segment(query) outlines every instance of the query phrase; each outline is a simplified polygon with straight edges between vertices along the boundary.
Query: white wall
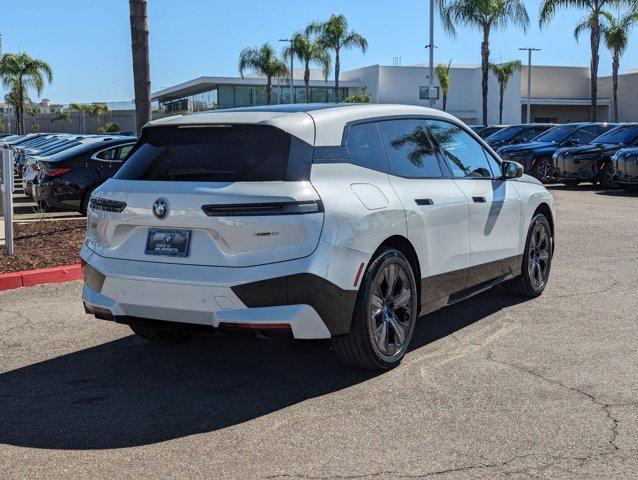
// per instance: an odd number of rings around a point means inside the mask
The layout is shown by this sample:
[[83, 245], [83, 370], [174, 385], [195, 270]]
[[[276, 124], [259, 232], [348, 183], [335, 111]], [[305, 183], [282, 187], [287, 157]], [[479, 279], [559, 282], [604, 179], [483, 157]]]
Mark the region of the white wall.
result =
[[[429, 85], [428, 68], [419, 66], [383, 66], [376, 65], [343, 72], [342, 79], [356, 81], [370, 90], [372, 94], [372, 100], [377, 103], [391, 103], [429, 106], [428, 100], [419, 100], [419, 87]], [[481, 67], [451, 67], [452, 82], [448, 97], [447, 111], [469, 123], [481, 123]], [[504, 123], [520, 123], [520, 74], [516, 73], [510, 81], [504, 97]], [[488, 122], [493, 124], [498, 123], [498, 84], [494, 76], [490, 75], [488, 95]], [[442, 109], [442, 98], [434, 106]], [[435, 75], [434, 85], [439, 86]]]

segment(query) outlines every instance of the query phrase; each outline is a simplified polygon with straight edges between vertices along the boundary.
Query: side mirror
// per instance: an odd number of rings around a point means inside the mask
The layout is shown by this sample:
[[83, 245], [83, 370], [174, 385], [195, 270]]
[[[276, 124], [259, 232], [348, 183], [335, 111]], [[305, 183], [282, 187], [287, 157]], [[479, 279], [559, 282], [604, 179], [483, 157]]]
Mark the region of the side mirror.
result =
[[509, 179], [520, 178], [523, 174], [524, 167], [520, 163], [512, 161], [502, 161], [501, 165], [502, 171], [502, 178], [506, 180]]

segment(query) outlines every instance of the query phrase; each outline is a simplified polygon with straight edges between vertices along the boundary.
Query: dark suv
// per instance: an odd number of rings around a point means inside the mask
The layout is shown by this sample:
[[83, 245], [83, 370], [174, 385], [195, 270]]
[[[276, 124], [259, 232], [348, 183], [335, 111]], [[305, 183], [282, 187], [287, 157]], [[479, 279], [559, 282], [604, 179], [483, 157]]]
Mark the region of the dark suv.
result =
[[91, 192], [105, 181], [113, 176], [121, 166], [124, 160], [133, 147], [136, 141], [135, 137], [123, 136], [107, 136], [86, 138], [78, 141], [78, 145], [66, 149], [54, 155], [46, 157], [33, 157], [36, 163], [37, 174], [33, 182], [33, 192], [34, 200], [48, 209], [75, 210], [85, 215]]
[[629, 148], [624, 148], [616, 152], [612, 157], [612, 162], [614, 170], [614, 175], [613, 179], [616, 184], [627, 190], [638, 190], [638, 147], [633, 147]]
[[494, 149], [504, 146], [514, 144], [518, 144], [528, 142], [547, 130], [555, 126], [552, 124], [520, 124], [506, 127], [492, 134], [485, 138], [485, 141]]
[[575, 186], [579, 183], [586, 181], [599, 184], [605, 188], [612, 188], [614, 184], [614, 170], [611, 158], [616, 152], [624, 148], [638, 145], [638, 122], [629, 124], [623, 124], [593, 139], [589, 144], [557, 150], [553, 157], [553, 176], [560, 182], [570, 186]]
[[524, 165], [525, 172], [543, 181], [551, 180], [553, 171], [552, 156], [560, 147], [576, 146], [587, 144], [599, 135], [616, 126], [615, 124], [601, 123], [575, 123], [571, 124], [559, 125], [546, 131], [537, 137], [531, 142], [515, 145], [511, 145], [499, 148], [497, 152], [502, 159], [515, 161]]

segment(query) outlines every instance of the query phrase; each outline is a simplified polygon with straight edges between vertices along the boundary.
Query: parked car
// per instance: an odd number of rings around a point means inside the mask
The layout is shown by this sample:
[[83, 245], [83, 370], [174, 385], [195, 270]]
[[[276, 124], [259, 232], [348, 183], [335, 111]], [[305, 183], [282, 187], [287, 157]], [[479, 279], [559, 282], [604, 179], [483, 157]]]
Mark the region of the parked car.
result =
[[502, 159], [516, 161], [523, 164], [527, 173], [543, 181], [552, 180], [554, 167], [552, 159], [552, 155], [562, 147], [573, 146], [579, 146], [583, 144], [587, 144], [601, 134], [616, 126], [616, 124], [602, 123], [573, 123], [553, 127], [541, 134], [530, 142], [516, 145], [511, 145], [499, 148], [497, 152]]
[[0, 139], [0, 145], [4, 148], [11, 148], [19, 144], [44, 135], [45, 134], [29, 134], [25, 135], [18, 135], [13, 139]]
[[638, 190], [638, 147], [633, 147], [631, 148], [624, 148], [615, 152], [612, 158], [614, 173], [614, 180], [616, 184], [627, 190]]
[[539, 296], [547, 284], [553, 249], [553, 198], [538, 180], [523, 174], [519, 163], [502, 161], [459, 120], [439, 110], [407, 105], [305, 105], [299, 104], [208, 112], [151, 121], [118, 174], [94, 191], [89, 202], [87, 238], [81, 253], [85, 281], [83, 299], [86, 311], [98, 318], [127, 323], [138, 336], [156, 342], [186, 341], [195, 329], [286, 331], [301, 339], [332, 338], [335, 352], [344, 363], [362, 368], [382, 370], [396, 366], [408, 349], [417, 317], [504, 282], [516, 295]]
[[115, 174], [128, 154], [135, 144], [136, 138], [127, 136], [93, 136], [80, 140], [61, 151], [46, 156], [32, 157], [36, 165], [37, 174], [33, 180], [33, 187], [34, 199], [48, 209], [67, 210], [75, 210], [86, 215], [87, 204], [92, 191]]
[[65, 136], [40, 146], [38, 148], [26, 150], [21, 157], [17, 166], [22, 172], [22, 184], [25, 195], [29, 197], [33, 197], [33, 182], [37, 173], [37, 159], [50, 156], [79, 144], [80, 140], [88, 136]]
[[590, 144], [569, 148], [558, 149], [553, 158], [553, 175], [556, 180], [569, 186], [575, 186], [584, 181], [598, 183], [605, 188], [613, 188], [615, 174], [611, 159], [614, 153], [623, 148], [638, 145], [638, 123], [623, 124], [593, 139]]
[[486, 138], [491, 135], [507, 127], [507, 125], [473, 125], [469, 127], [482, 138]]
[[508, 126], [485, 138], [486, 142], [494, 149], [507, 145], [524, 143], [530, 141], [545, 131], [555, 126], [554, 124], [540, 124], [521, 124]]
[[78, 138], [82, 138], [82, 136], [73, 136], [66, 134], [60, 135], [53, 135], [41, 138], [43, 139], [34, 144], [26, 145], [28, 144], [14, 148], [15, 155], [14, 164], [14, 169], [17, 174], [22, 176], [24, 173], [24, 168], [26, 160], [28, 156], [39, 155], [45, 151], [49, 151], [56, 148], [61, 145], [69, 143]]

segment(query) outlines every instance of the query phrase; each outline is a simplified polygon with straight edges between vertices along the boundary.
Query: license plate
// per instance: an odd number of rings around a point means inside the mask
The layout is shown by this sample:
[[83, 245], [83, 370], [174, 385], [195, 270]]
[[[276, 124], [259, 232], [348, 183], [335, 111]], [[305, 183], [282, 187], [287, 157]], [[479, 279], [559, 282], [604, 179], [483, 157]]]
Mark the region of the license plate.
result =
[[180, 257], [187, 257], [191, 231], [187, 230], [170, 229], [150, 228], [148, 231], [145, 253], [149, 255], [160, 255]]

